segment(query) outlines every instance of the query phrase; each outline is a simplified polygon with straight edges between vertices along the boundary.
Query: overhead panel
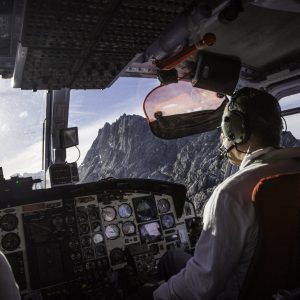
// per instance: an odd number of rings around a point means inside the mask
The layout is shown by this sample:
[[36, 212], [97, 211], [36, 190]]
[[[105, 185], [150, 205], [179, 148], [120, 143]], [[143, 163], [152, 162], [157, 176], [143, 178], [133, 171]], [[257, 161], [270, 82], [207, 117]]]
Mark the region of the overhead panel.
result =
[[15, 62], [15, 58], [17, 46], [17, 42], [20, 34], [22, 18], [22, 13], [24, 4], [24, 0], [12, 0], [8, 1], [0, 1], [0, 75], [4, 78], [12, 78]]
[[291, 69], [299, 67], [300, 59], [300, 44], [298, 36], [300, 31], [300, 22], [299, 13], [275, 10], [258, 7], [250, 4], [244, 5], [244, 10], [236, 20], [228, 24], [214, 24], [210, 27], [208, 27], [210, 31], [215, 33], [217, 37], [217, 42], [209, 50], [213, 52], [236, 56], [240, 58], [244, 65], [252, 68], [258, 71], [262, 74], [272, 72], [281, 67], [285, 68], [290, 67]]
[[28, 0], [25, 13], [23, 29], [21, 40], [21, 46], [27, 50], [24, 67], [21, 71], [19, 87], [23, 89], [57, 89], [65, 87], [79, 89], [83, 88], [88, 89], [108, 87], [116, 77], [137, 53], [143, 52], [175, 18], [176, 16], [189, 9], [192, 1], [180, 0], [155, 1], [139, 0], [115, 1], [99, 0], [74, 1], [70, 0]]

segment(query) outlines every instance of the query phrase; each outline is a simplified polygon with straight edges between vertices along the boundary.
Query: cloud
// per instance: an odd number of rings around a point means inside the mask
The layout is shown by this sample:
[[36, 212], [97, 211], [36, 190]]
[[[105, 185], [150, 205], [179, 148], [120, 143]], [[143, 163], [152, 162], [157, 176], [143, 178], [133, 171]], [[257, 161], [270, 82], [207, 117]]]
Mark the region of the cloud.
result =
[[299, 106], [298, 103], [299, 94], [295, 94], [293, 95], [287, 96], [279, 100], [279, 105], [280, 103], [281, 108], [283, 111], [289, 109], [294, 108]]
[[2, 124], [0, 128], [0, 130], [2, 133], [6, 133], [9, 132], [10, 129], [8, 125], [6, 124]]
[[5, 79], [0, 79], [0, 100], [7, 101], [12, 101], [12, 103], [15, 103], [16, 101], [20, 101], [20, 103], [28, 104], [28, 102], [37, 101], [42, 98], [45, 97], [46, 93], [45, 91], [40, 91], [34, 92], [30, 90], [23, 90], [15, 88], [12, 88], [11, 84], [11, 80]]
[[[4, 174], [6, 178], [17, 173], [33, 173], [41, 171], [42, 167], [42, 126], [41, 124], [45, 117], [45, 92], [39, 91], [35, 93], [18, 89], [11, 88], [10, 80], [0, 79], [0, 143], [2, 146], [0, 154], [0, 166], [3, 166]], [[148, 79], [124, 78], [120, 78], [111, 88], [101, 91], [88, 90], [86, 91], [81, 90], [71, 91], [69, 125], [75, 126], [79, 126], [79, 147], [81, 154], [78, 165], [82, 162], [87, 152], [90, 148], [98, 133], [98, 131], [107, 122], [111, 123], [120, 117], [123, 113], [143, 115], [142, 106], [142, 101], [150, 89], [157, 84], [155, 80]], [[73, 148], [67, 150], [67, 162], [75, 161], [78, 157], [78, 152], [74, 146]]]
[[1, 166], [3, 167], [3, 171], [6, 179], [12, 175], [18, 173], [22, 174], [26, 172], [29, 173], [33, 173], [41, 171], [42, 167], [42, 141], [40, 141], [26, 148], [25, 148], [16, 155], [10, 158], [7, 158], [1, 162]]
[[291, 131], [292, 134], [298, 139], [300, 139], [300, 114], [296, 114], [294, 115], [286, 116], [285, 118], [287, 125], [287, 131]]
[[24, 111], [20, 113], [19, 116], [21, 118], [27, 118], [28, 116], [28, 112], [26, 111]]
[[[42, 141], [40, 141], [22, 149], [18, 154], [11, 157], [7, 157], [0, 162], [0, 164], [3, 168], [5, 178], [8, 178], [13, 175], [17, 173], [21, 174], [26, 173], [34, 173], [42, 171]], [[90, 148], [98, 133], [98, 130], [102, 128], [105, 123], [107, 122], [111, 123], [115, 121], [119, 118], [118, 114], [108, 116], [105, 120], [98, 120], [98, 121], [79, 128], [79, 147], [81, 154], [78, 165], [82, 162], [87, 152]], [[71, 162], [75, 161], [78, 157], [78, 150], [75, 147], [67, 149], [67, 161]]]
[[[27, 91], [11, 88], [10, 80], [4, 79], [0, 79], [0, 142], [1, 146], [0, 157], [1, 165], [5, 167], [4, 171], [7, 176], [13, 173], [31, 170], [38, 160], [38, 172], [41, 168], [41, 149], [32, 148], [32, 145], [42, 140], [42, 123], [45, 117], [45, 92], [41, 91], [34, 93], [31, 91]], [[38, 155], [30, 155], [30, 150]]]

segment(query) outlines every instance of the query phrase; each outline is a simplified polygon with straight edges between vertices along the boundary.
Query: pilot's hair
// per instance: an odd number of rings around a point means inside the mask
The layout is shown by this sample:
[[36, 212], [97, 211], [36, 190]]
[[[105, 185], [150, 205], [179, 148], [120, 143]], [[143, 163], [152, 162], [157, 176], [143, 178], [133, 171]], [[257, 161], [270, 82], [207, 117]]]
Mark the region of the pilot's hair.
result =
[[270, 94], [264, 91], [249, 87], [245, 87], [234, 93], [232, 99], [244, 113], [245, 115], [249, 133], [255, 136], [259, 137], [264, 147], [269, 146], [279, 147], [281, 143], [281, 138], [283, 126], [282, 125], [281, 113], [281, 109], [277, 99]]

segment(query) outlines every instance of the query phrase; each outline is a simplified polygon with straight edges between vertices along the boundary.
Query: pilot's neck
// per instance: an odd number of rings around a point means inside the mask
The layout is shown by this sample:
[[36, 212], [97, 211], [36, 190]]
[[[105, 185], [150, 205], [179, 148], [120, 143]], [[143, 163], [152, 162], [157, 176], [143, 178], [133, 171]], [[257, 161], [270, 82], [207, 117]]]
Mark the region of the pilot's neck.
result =
[[258, 149], [248, 154], [245, 154], [243, 161], [241, 162], [240, 169], [242, 169], [249, 165], [258, 159], [262, 156], [269, 152], [274, 150], [274, 147], [269, 146], [264, 148]]

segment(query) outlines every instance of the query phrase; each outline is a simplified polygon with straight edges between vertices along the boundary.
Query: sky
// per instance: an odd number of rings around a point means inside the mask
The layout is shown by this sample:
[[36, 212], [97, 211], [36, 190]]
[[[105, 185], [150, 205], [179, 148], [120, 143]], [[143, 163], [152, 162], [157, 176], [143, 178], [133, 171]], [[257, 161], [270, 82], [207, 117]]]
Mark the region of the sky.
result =
[[[36, 92], [28, 91], [24, 91], [12, 88], [10, 80], [0, 78], [0, 167], [2, 165], [5, 179], [15, 174], [34, 173], [41, 171], [42, 167], [42, 130], [45, 117], [46, 99], [46, 91], [40, 91]], [[119, 78], [111, 87], [103, 90], [72, 90], [70, 98], [69, 127], [79, 126], [79, 147], [81, 154], [78, 164], [80, 164], [84, 158], [86, 153], [97, 136], [98, 131], [107, 122], [112, 123], [123, 114], [135, 114], [144, 116], [142, 108], [144, 97], [154, 88], [160, 84], [156, 79], [138, 78]], [[286, 117], [289, 129], [300, 140], [300, 114]], [[280, 101], [284, 109], [292, 108], [295, 103], [300, 105], [300, 100], [298, 95], [294, 95]], [[78, 152], [76, 148], [70, 148], [67, 152], [67, 162], [75, 161], [78, 157]]]
[[[0, 79], [0, 166], [2, 166], [5, 178], [9, 178], [13, 174], [33, 173], [41, 171], [42, 167], [42, 130], [45, 117], [46, 101], [46, 92], [42, 91], [34, 92], [11, 88], [11, 81], [6, 79]], [[69, 127], [79, 126], [79, 147], [81, 154], [78, 164], [80, 164], [84, 158], [86, 153], [97, 136], [98, 130], [107, 122], [112, 123], [123, 114], [136, 114], [144, 116], [142, 108], [143, 100], [150, 90], [159, 85], [158, 81], [154, 79], [140, 78], [119, 78], [109, 89], [99, 90], [72, 90], [70, 97]], [[78, 152], [76, 148], [70, 148], [67, 152], [67, 161], [72, 162], [78, 158]]]

